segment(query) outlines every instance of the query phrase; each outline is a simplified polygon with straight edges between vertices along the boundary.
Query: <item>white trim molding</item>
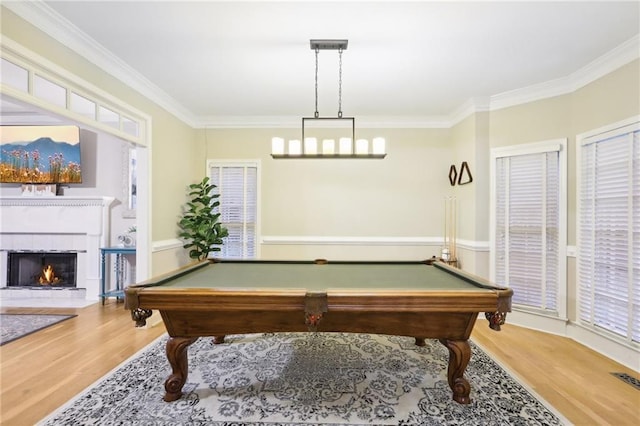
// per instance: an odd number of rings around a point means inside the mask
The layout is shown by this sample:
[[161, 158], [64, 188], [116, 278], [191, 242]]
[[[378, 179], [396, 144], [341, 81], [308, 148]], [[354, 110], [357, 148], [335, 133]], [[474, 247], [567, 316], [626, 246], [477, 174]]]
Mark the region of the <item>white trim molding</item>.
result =
[[178, 239], [168, 239], [166, 240], [156, 241], [152, 242], [152, 252], [154, 253], [162, 251], [178, 249], [183, 249], [183, 242]]
[[263, 236], [261, 239], [261, 244], [270, 245], [332, 245], [355, 246], [429, 246], [442, 245], [442, 238], [428, 237], [360, 237], [338, 236]]
[[582, 68], [567, 76], [533, 85], [490, 96], [490, 107], [492, 111], [571, 93], [631, 62], [640, 57], [640, 36], [636, 35], [609, 52], [597, 58]]
[[[326, 245], [349, 246], [443, 246], [443, 241], [442, 237], [377, 237], [343, 236], [262, 236], [260, 240], [261, 245]], [[489, 251], [489, 241], [457, 240], [457, 247], [473, 251]]]

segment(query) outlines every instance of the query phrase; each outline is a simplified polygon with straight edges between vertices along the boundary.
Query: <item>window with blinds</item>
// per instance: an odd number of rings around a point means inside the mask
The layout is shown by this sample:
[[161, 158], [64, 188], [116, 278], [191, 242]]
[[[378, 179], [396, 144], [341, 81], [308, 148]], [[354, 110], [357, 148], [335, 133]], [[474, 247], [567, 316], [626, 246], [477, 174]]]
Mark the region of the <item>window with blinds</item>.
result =
[[492, 209], [492, 279], [495, 283], [511, 287], [514, 291], [513, 304], [555, 316], [566, 316], [565, 252], [566, 238], [566, 186], [566, 140], [561, 140], [492, 150], [493, 184]]
[[612, 130], [603, 129], [595, 134], [578, 137], [578, 168], [579, 172], [578, 187], [578, 253], [577, 268], [579, 322], [584, 325], [609, 332], [629, 342], [640, 342], [640, 123], [635, 119], [626, 125], [614, 125]]
[[220, 204], [218, 208], [221, 223], [228, 229], [229, 234], [217, 255], [222, 258], [235, 259], [251, 259], [257, 257], [257, 248], [258, 168], [257, 162], [235, 162], [231, 163], [211, 162], [208, 164], [209, 176], [213, 184], [217, 186]]

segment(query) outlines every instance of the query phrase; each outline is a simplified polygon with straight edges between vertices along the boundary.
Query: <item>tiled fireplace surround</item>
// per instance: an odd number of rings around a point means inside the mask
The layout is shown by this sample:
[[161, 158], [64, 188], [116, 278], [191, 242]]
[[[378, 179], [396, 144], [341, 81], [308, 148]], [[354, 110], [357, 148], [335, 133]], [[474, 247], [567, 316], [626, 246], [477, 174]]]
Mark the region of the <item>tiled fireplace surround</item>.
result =
[[110, 197], [78, 197], [70, 196], [48, 197], [0, 197], [0, 288], [7, 287], [8, 252], [20, 250], [31, 251], [77, 251], [77, 287], [86, 289], [86, 300], [98, 300], [100, 284], [100, 247], [106, 247], [109, 239], [110, 206], [114, 199]]

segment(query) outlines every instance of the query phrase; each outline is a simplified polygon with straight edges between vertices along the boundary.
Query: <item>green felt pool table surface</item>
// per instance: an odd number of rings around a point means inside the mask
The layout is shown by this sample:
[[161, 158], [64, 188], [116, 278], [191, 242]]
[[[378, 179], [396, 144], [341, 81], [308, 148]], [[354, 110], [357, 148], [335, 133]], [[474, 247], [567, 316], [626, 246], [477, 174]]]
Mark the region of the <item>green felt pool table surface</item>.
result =
[[257, 262], [242, 262], [211, 264], [164, 283], [166, 289], [191, 288], [246, 289], [305, 289], [309, 291], [329, 291], [333, 288], [343, 290], [347, 289], [356, 290], [453, 290], [486, 291], [488, 287], [481, 287], [479, 283], [464, 279], [437, 266], [426, 265], [418, 262], [414, 263], [365, 263], [351, 262], [319, 264], [308, 263], [276, 262], [263, 263]]

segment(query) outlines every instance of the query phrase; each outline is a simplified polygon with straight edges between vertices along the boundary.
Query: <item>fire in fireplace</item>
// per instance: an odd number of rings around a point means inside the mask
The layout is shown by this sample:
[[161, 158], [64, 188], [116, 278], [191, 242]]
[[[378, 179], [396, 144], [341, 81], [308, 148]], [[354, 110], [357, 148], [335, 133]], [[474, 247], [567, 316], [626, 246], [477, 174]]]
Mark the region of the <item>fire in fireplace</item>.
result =
[[36, 287], [76, 287], [77, 252], [29, 252], [17, 251], [8, 253], [8, 275], [7, 286]]

